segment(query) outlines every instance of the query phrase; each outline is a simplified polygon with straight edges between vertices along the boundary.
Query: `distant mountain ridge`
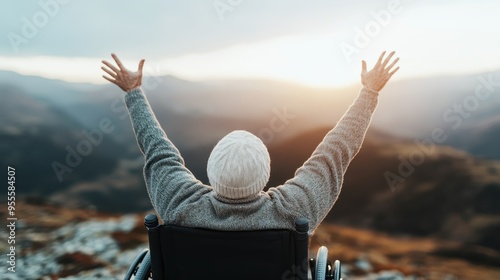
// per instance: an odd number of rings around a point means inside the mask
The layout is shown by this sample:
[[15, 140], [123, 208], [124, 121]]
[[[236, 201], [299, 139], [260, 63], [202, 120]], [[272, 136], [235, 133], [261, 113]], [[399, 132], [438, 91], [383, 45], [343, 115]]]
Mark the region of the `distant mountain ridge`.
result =
[[[278, 141], [304, 131], [334, 124], [352, 102], [361, 86], [354, 86], [341, 89], [317, 89], [286, 83], [257, 80], [194, 82], [185, 81], [169, 76], [155, 78], [146, 86], [149, 99], [161, 123], [172, 132], [173, 137], [178, 135], [186, 145], [202, 146], [207, 143], [198, 143], [200, 129], [208, 142], [213, 142], [229, 131], [240, 128], [252, 130], [256, 133], [267, 125], [274, 111], [286, 109], [297, 116], [282, 133], [276, 135]], [[443, 128], [450, 137], [445, 144], [461, 149], [482, 157], [500, 159], [500, 152], [488, 137], [500, 135], [498, 117], [500, 110], [500, 70], [472, 75], [433, 77], [391, 82], [381, 94], [378, 108], [373, 119], [373, 126], [394, 135], [419, 139], [428, 138], [434, 128]], [[124, 94], [114, 85], [73, 84], [58, 80], [51, 80], [33, 76], [25, 76], [6, 71], [0, 71], [0, 85], [8, 85], [19, 88], [32, 95], [47, 100], [72, 114], [78, 120], [88, 126], [105, 114], [121, 114], [123, 111], [111, 112], [112, 108], [118, 109]], [[486, 136], [476, 135], [474, 144], [459, 139], [479, 129]], [[200, 119], [217, 119], [216, 123], [208, 125]], [[480, 92], [486, 97], [482, 100], [475, 97], [475, 92]], [[126, 130], [130, 123], [123, 121]], [[189, 130], [183, 129], [189, 125]]]
[[[469, 115], [457, 129], [450, 128], [451, 123], [440, 121], [443, 113], [458, 102], [463, 103], [477, 85], [477, 76], [411, 80], [394, 83], [381, 93], [380, 104], [362, 150], [349, 168], [341, 196], [327, 220], [404, 234], [433, 235], [467, 241], [496, 249], [500, 248], [497, 240], [499, 211], [496, 202], [500, 199], [498, 161], [478, 159], [473, 156], [500, 160], [496, 137], [499, 133], [498, 103], [499, 95], [494, 95]], [[72, 84], [0, 71], [0, 92], [4, 102], [0, 103], [0, 161], [4, 166], [13, 164], [19, 171], [19, 196], [46, 199], [77, 208], [89, 207], [112, 212], [130, 212], [143, 211], [151, 208], [142, 177], [142, 157], [136, 144], [120, 90], [111, 85]], [[246, 129], [265, 139], [271, 155], [273, 167], [269, 186], [276, 186], [293, 176], [294, 171], [304, 162], [328, 130], [332, 128], [355, 98], [359, 88], [354, 87], [336, 90], [313, 89], [275, 82], [254, 81], [193, 83], [170, 77], [161, 77], [157, 86], [146, 90], [154, 111], [170, 139], [178, 146], [188, 166], [199, 179], [206, 182], [206, 161], [213, 146], [224, 135], [234, 129]], [[448, 137], [446, 144], [453, 144], [456, 149], [439, 145], [406, 177], [397, 172], [403, 158], [408, 158], [419, 149], [414, 140], [428, 138], [434, 128], [442, 128]], [[113, 129], [111, 133], [102, 133], [101, 141], [73, 167], [67, 161], [82, 143], [91, 142], [87, 134], [98, 129], [102, 120], [108, 120]], [[402, 177], [403, 181], [392, 192], [384, 176], [388, 171]], [[392, 136], [402, 126], [410, 131], [414, 125], [417, 136]], [[62, 176], [63, 180], [59, 183], [54, 161], [69, 168]], [[280, 120], [280, 129], [272, 129], [271, 120]], [[284, 122], [283, 115], [290, 116]], [[452, 85], [448, 92], [446, 84]]]
[[375, 125], [392, 134], [415, 139], [425, 139], [430, 138], [434, 130], [439, 129], [443, 130], [448, 138], [443, 144], [452, 146], [483, 158], [500, 159], [500, 151], [495, 141], [500, 135], [499, 117], [500, 113], [500, 70], [483, 73], [471, 75], [435, 77], [393, 82], [387, 85], [383, 92], [384, 98], [380, 98], [379, 106], [373, 120]]

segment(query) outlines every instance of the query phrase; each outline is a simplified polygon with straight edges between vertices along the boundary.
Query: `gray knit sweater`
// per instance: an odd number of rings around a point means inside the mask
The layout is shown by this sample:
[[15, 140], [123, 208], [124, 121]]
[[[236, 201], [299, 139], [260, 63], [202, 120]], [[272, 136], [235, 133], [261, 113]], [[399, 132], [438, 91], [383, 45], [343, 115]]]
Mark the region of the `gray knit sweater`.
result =
[[335, 127], [325, 137], [307, 161], [296, 171], [295, 176], [280, 186], [270, 188], [267, 192], [261, 191], [257, 197], [250, 201], [230, 201], [218, 197], [211, 187], [196, 179], [186, 167], [180, 153], [162, 129], [153, 112], [142, 89], [136, 88], [126, 94], [125, 101], [129, 111], [139, 147], [145, 157], [144, 175], [149, 196], [155, 209], [165, 223], [183, 226], [223, 230], [294, 229], [295, 218], [302, 217], [309, 219], [310, 231], [311, 235], [333, 206], [340, 193], [344, 174], [350, 162], [359, 151], [378, 100], [378, 93], [363, 87], [357, 99]]

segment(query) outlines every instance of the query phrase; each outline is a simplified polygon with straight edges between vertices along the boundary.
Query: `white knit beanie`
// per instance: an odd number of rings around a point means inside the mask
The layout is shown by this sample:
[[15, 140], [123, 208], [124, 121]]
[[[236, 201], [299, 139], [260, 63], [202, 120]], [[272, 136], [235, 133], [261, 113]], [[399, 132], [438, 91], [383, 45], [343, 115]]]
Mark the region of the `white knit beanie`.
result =
[[209, 157], [207, 167], [207, 173], [210, 183], [217, 195], [229, 199], [242, 199], [257, 195], [266, 185], [270, 176], [270, 157], [267, 149], [263, 142], [256, 136], [246, 131], [238, 130], [230, 133], [220, 140], [214, 148]]

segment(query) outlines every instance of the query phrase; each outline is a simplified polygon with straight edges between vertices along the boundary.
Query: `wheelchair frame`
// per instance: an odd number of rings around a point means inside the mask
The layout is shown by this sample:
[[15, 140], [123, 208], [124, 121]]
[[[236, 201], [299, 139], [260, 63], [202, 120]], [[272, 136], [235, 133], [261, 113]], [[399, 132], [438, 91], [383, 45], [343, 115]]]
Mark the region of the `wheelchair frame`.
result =
[[[285, 232], [292, 233], [295, 238], [294, 242], [296, 246], [294, 252], [295, 257], [294, 261], [295, 271], [287, 271], [282, 275], [281, 279], [293, 279], [304, 280], [309, 279], [320, 280], [341, 280], [341, 263], [337, 260], [332, 264], [328, 259], [328, 250], [324, 245], [319, 248], [315, 259], [307, 257], [308, 239], [307, 233], [309, 228], [307, 219], [299, 218], [295, 220], [296, 227], [295, 231], [290, 231], [278, 230], [275, 232]], [[149, 242], [149, 250], [145, 249], [139, 253], [129, 268], [124, 278], [126, 280], [133, 279], [131, 278], [142, 280], [152, 279], [156, 280], [165, 279], [164, 267], [162, 261], [162, 254], [160, 242], [160, 228], [170, 226], [159, 224], [157, 216], [153, 214], [148, 214], [144, 220], [144, 224], [148, 232]], [[306, 270], [300, 268], [302, 260], [308, 260], [309, 272], [306, 265]], [[189, 230], [200, 230], [210, 232], [221, 232], [201, 229], [193, 229], [185, 228]], [[239, 277], [232, 277], [236, 279]]]

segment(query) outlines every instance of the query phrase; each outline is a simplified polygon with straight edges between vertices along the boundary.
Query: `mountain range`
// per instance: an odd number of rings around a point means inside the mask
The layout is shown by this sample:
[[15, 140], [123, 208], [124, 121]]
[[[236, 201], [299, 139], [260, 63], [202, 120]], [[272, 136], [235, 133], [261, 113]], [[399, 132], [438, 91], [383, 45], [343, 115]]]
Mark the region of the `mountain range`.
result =
[[[500, 79], [500, 71], [467, 76], [422, 78], [395, 82], [382, 91], [376, 113], [362, 149], [349, 168], [340, 198], [325, 222], [368, 228], [400, 235], [436, 236], [499, 251], [500, 217], [500, 151], [497, 143], [500, 136], [500, 95], [494, 82], [489, 96], [475, 95], [476, 89], [487, 90], [486, 81]], [[138, 149], [123, 101], [123, 93], [111, 85], [76, 84], [0, 71], [0, 121], [0, 160], [3, 166], [14, 166], [18, 172], [18, 197], [30, 201], [46, 201], [74, 208], [92, 208], [102, 211], [124, 213], [144, 211], [152, 208], [142, 179], [143, 158]], [[360, 88], [355, 86], [338, 89], [318, 89], [271, 81], [224, 81], [190, 82], [167, 76], [153, 78], [155, 83], [149, 83], [145, 90], [158, 119], [169, 137], [180, 150], [188, 166], [199, 180], [207, 182], [205, 167], [211, 148], [227, 133], [236, 129], [245, 129], [261, 137], [269, 148], [272, 162], [270, 186], [282, 185], [308, 157], [327, 132], [332, 128], [355, 98]], [[438, 129], [447, 141], [435, 141], [433, 135]], [[111, 132], [102, 131], [102, 122], [113, 128]], [[279, 130], [270, 123], [280, 119]]]

